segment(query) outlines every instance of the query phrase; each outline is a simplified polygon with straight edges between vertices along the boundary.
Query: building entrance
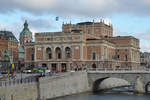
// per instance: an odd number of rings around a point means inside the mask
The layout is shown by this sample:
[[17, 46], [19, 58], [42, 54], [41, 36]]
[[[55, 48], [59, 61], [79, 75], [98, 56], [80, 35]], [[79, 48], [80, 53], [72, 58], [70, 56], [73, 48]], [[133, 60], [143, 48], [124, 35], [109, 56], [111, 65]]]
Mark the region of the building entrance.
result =
[[62, 63], [62, 67], [61, 71], [64, 72], [68, 71], [67, 70], [67, 66], [66, 63]]
[[43, 63], [42, 66], [43, 67], [47, 67], [47, 64]]
[[96, 64], [92, 64], [92, 68], [95, 69], [96, 69]]
[[53, 63], [51, 67], [52, 72], [53, 71], [56, 71], [57, 67], [57, 64], [55, 63]]

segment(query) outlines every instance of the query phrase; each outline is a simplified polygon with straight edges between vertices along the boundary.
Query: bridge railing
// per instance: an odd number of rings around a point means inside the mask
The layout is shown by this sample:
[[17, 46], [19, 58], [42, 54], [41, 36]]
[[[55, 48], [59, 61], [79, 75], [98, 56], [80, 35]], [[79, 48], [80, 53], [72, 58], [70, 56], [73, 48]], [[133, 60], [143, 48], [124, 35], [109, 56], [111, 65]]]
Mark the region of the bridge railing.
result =
[[26, 78], [13, 80], [4, 81], [0, 81], [0, 87], [11, 86], [13, 86], [19, 84], [27, 84], [31, 83], [36, 82], [36, 78], [34, 77], [28, 77], [30, 78]]
[[150, 69], [146, 68], [140, 69], [142, 68], [137, 69], [123, 68], [89, 68], [88, 67], [87, 72], [150, 72]]

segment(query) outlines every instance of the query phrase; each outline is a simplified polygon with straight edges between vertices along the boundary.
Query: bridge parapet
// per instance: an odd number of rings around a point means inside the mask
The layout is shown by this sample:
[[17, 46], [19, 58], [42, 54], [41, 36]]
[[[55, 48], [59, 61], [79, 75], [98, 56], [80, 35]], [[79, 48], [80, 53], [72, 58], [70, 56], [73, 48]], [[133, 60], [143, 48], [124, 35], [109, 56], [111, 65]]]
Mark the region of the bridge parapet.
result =
[[150, 85], [150, 80], [149, 75], [150, 77], [150, 71], [148, 70], [134, 70], [136, 69], [132, 70], [126, 70], [122, 69], [118, 70], [117, 68], [117, 70], [111, 69], [113, 70], [108, 69], [110, 70], [106, 69], [91, 69], [89, 70], [88, 68], [88, 78], [90, 89], [94, 88], [93, 87], [93, 84], [98, 81], [105, 78], [118, 78], [126, 80], [132, 84], [134, 87], [137, 79], [137, 77], [141, 77], [141, 79], [143, 86], [145, 89], [146, 92], [148, 88], [149, 83]]
[[150, 73], [150, 69], [115, 69], [101, 68], [95, 68], [97, 69], [93, 68], [90, 68], [86, 71], [89, 73]]

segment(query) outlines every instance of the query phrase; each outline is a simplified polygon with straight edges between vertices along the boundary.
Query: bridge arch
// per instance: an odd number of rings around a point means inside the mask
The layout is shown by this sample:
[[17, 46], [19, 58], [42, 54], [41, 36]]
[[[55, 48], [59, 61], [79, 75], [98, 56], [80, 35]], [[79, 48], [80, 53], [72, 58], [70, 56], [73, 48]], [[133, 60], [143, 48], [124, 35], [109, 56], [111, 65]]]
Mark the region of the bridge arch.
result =
[[99, 86], [102, 81], [110, 77], [105, 77], [103, 78], [97, 79], [93, 84], [93, 92], [95, 93], [99, 92]]
[[149, 89], [148, 88], [150, 85], [150, 81], [146, 83], [148, 84], [145, 85], [145, 91], [146, 93], [150, 93]]
[[110, 77], [104, 77], [106, 78], [101, 78], [95, 81], [93, 85], [93, 92], [96, 92], [94, 93], [108, 89], [116, 88], [125, 87], [131, 86], [131, 83], [126, 80], [120, 78]]

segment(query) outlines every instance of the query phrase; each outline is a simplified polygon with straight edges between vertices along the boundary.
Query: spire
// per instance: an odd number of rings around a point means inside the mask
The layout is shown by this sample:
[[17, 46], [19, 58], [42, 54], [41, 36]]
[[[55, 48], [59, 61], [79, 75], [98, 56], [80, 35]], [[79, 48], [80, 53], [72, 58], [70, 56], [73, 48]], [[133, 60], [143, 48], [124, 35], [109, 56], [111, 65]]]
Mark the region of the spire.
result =
[[24, 25], [24, 27], [21, 33], [20, 32], [20, 36], [31, 35], [32, 35], [32, 32], [29, 30], [27, 20], [25, 20]]
[[24, 25], [24, 29], [27, 29], [28, 28], [28, 24], [26, 19]]

